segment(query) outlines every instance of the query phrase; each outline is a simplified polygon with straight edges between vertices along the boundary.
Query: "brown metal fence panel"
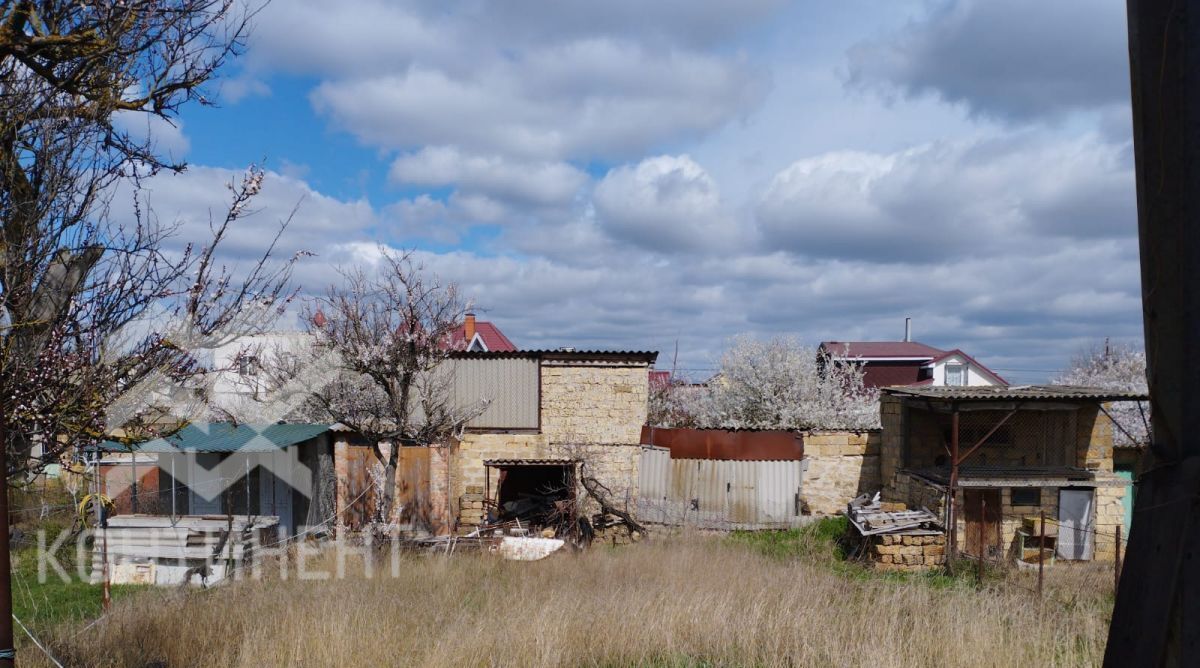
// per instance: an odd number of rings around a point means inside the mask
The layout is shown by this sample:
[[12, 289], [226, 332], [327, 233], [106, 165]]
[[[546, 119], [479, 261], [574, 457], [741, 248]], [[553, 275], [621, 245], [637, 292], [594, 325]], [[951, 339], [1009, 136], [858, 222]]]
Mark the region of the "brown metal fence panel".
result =
[[801, 460], [804, 456], [804, 445], [802, 433], [782, 430], [756, 431], [742, 431], [711, 429], [662, 428], [643, 426], [641, 436], [641, 444], [663, 447], [669, 450], [673, 459], [699, 459], [755, 461]]

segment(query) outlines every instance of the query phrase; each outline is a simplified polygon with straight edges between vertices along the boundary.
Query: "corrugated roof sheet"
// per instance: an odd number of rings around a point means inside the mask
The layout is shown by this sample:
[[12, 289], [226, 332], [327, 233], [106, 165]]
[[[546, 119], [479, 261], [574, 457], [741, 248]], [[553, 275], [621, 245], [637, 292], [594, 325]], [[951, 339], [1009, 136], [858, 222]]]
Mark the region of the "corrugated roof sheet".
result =
[[[132, 449], [141, 452], [169, 453], [174, 452], [213, 452], [222, 453], [243, 452], [250, 453], [275, 451], [312, 438], [329, 430], [332, 425], [322, 424], [268, 424], [190, 423], [171, 436], [132, 445]], [[129, 447], [113, 441], [104, 441], [100, 447], [105, 450], [116, 451], [129, 451]]]
[[646, 363], [653, 363], [658, 357], [658, 351], [622, 351], [600, 350], [553, 350], [539, 349], [537, 350], [493, 351], [482, 352], [458, 351], [450, 353], [450, 357], [456, 358], [475, 359], [531, 358], [561, 360], [629, 360]]
[[508, 466], [531, 465], [557, 465], [559, 466], [577, 463], [581, 460], [565, 458], [543, 458], [539, 459], [499, 459], [483, 460], [484, 466]]
[[919, 387], [909, 386], [881, 388], [883, 392], [897, 396], [904, 396], [946, 401], [1097, 401], [1101, 402], [1116, 401], [1142, 401], [1150, 399], [1148, 394], [1094, 387], [1058, 385], [1027, 385], [1025, 386], [985, 386]]

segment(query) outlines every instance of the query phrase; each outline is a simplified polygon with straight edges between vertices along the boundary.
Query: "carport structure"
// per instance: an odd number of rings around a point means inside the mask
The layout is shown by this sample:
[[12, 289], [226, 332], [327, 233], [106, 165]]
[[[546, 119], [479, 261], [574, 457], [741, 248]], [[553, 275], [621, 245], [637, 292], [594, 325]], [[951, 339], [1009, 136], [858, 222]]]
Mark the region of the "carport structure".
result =
[[1121, 504], [1126, 482], [1113, 473], [1113, 423], [1104, 405], [1109, 402], [1147, 400], [1145, 394], [1086, 387], [1048, 385], [1000, 387], [886, 387], [882, 398], [883, 440], [881, 463], [886, 495], [915, 507], [926, 506], [944, 516], [950, 552], [1001, 559], [1014, 545], [1023, 518], [1045, 513], [1063, 528], [1057, 547], [1061, 559], [1100, 559], [1115, 551], [1115, 535], [1125, 516]]

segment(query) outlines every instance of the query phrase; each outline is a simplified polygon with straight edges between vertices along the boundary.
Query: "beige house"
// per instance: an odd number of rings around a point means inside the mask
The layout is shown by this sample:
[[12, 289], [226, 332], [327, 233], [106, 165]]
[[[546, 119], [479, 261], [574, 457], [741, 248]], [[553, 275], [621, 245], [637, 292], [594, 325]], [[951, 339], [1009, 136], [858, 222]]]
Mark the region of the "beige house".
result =
[[1146, 399], [1141, 395], [1065, 386], [1028, 386], [1020, 387], [894, 387], [884, 389], [881, 399], [882, 435], [880, 467], [884, 501], [902, 502], [913, 508], [926, 507], [945, 519], [952, 548], [969, 555], [996, 558], [1023, 554], [1030, 542], [1031, 518], [1045, 516], [1051, 528], [1045, 533], [1058, 558], [1072, 560], [1113, 559], [1118, 531], [1124, 529], [1123, 499], [1129, 482], [1113, 473], [1113, 425], [1104, 408], [1106, 402]]

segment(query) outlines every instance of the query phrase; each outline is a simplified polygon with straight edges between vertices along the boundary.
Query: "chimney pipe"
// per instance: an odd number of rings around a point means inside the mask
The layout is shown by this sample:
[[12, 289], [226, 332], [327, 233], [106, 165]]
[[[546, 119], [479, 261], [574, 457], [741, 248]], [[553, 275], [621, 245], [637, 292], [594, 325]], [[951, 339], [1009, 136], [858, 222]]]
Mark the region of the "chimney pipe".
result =
[[465, 342], [469, 345], [476, 333], [476, 318], [474, 312], [467, 312], [465, 315], [464, 331], [465, 330]]
[[911, 342], [912, 338], [911, 331], [911, 317], [905, 317], [905, 325], [904, 342]]

